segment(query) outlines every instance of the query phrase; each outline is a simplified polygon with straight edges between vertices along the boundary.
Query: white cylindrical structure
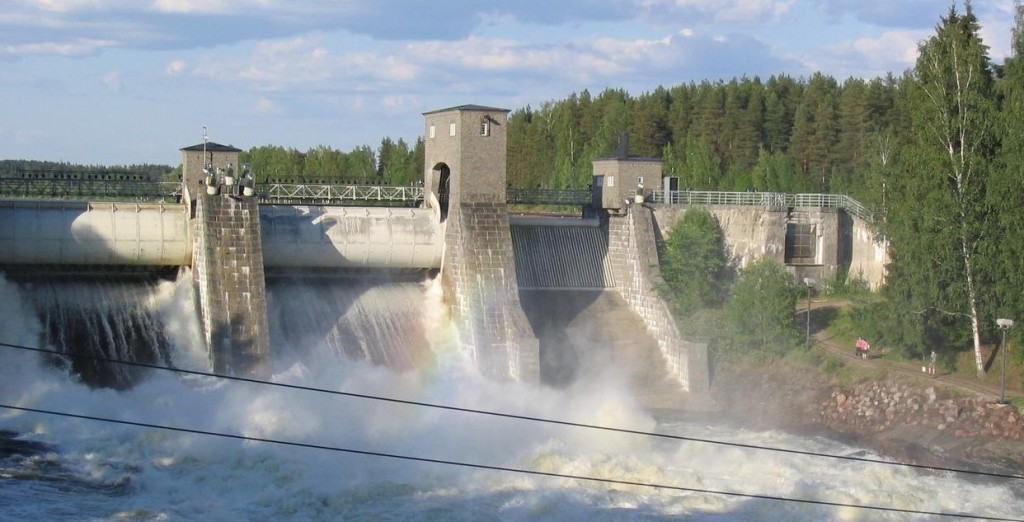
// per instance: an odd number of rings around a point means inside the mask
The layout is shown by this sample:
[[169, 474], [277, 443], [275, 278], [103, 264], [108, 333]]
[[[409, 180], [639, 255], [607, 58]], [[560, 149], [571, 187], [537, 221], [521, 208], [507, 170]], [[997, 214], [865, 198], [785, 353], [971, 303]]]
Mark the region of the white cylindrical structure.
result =
[[260, 209], [264, 263], [267, 268], [338, 268], [357, 267], [380, 268], [440, 268], [444, 239], [443, 229], [432, 209], [407, 208], [264, 205]]
[[0, 204], [0, 264], [110, 265], [169, 266], [191, 265], [192, 239], [187, 207], [182, 204], [109, 203], [45, 201], [5, 201]]

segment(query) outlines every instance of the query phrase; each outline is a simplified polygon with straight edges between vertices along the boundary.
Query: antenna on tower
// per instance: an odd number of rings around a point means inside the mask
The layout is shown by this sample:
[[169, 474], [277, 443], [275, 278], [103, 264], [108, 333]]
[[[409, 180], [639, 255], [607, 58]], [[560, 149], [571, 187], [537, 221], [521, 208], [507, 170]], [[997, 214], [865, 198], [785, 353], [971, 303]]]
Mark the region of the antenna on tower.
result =
[[202, 127], [203, 141], [203, 157], [204, 161], [208, 162], [208, 164], [212, 164], [212, 158], [208, 158], [207, 153], [207, 147], [208, 139], [207, 128], [205, 125]]

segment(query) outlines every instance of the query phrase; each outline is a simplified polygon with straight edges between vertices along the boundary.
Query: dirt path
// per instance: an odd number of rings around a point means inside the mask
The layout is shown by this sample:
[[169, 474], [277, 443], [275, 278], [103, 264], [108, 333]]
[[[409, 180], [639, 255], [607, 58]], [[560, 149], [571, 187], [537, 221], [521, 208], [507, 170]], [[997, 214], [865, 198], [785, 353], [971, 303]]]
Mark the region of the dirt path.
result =
[[[1000, 399], [1001, 390], [999, 383], [993, 384], [980, 382], [972, 378], [940, 371], [934, 377], [922, 372], [921, 364], [915, 361], [899, 361], [893, 358], [887, 358], [884, 349], [880, 350], [873, 349], [870, 358], [866, 360], [855, 357], [853, 344], [847, 346], [831, 337], [821, 324], [815, 324], [814, 311], [832, 308], [837, 309], [850, 305], [845, 301], [812, 301], [811, 327], [814, 348], [824, 350], [842, 359], [845, 363], [864, 368], [883, 368], [909, 380], [922, 383], [929, 382], [939, 385], [954, 388], [987, 399]], [[1006, 399], [1020, 398], [1024, 397], [1024, 391], [1012, 390], [1008, 387], [1005, 392]], [[798, 303], [798, 320], [806, 320], [806, 304]], [[997, 365], [993, 371], [998, 371]]]

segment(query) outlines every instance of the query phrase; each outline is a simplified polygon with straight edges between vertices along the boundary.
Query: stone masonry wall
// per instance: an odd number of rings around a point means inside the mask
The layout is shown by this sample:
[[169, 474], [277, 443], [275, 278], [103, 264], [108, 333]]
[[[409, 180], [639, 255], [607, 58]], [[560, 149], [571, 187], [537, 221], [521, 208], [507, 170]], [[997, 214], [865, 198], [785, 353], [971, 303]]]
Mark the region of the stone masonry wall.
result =
[[702, 394], [710, 389], [707, 345], [684, 340], [667, 303], [656, 294], [655, 286], [662, 283], [660, 272], [652, 210], [643, 206], [632, 204], [625, 215], [610, 215], [609, 220], [609, 248], [617, 289], [629, 305], [645, 322], [648, 332], [656, 339], [667, 364], [668, 371], [677, 378], [685, 390]]
[[259, 206], [255, 198], [232, 197], [225, 195], [209, 195], [204, 192], [198, 196], [195, 224], [196, 245], [193, 266], [198, 288], [201, 318], [214, 372], [253, 378], [268, 378], [270, 373], [269, 332], [267, 324], [266, 292], [262, 251]]
[[447, 295], [453, 296], [453, 306], [462, 322], [463, 341], [474, 349], [478, 366], [483, 374], [493, 378], [535, 381], [539, 379], [539, 342], [534, 335], [519, 300], [507, 207], [505, 202], [486, 202], [462, 203], [449, 214], [442, 279]]

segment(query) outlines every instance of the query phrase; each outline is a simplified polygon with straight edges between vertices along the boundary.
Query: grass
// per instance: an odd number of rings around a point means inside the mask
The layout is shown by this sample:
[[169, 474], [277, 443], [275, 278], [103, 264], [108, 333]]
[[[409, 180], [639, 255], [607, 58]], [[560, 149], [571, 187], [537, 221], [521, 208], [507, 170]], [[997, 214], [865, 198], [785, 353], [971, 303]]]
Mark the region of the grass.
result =
[[[939, 372], [963, 380], [997, 387], [1001, 386], [1001, 359], [997, 345], [983, 346], [983, 357], [987, 372], [985, 376], [979, 379], [977, 375], [973, 349], [968, 347], [957, 352], [951, 357], [940, 358], [938, 365]], [[830, 315], [817, 314], [817, 318], [823, 319], [819, 323], [819, 329], [824, 329], [828, 337], [841, 346], [852, 346], [857, 336], [857, 328], [850, 313], [858, 306], [869, 301], [859, 299], [855, 302], [843, 302], [843, 306], [838, 306], [838, 312]], [[1007, 346], [1006, 391], [1024, 391], [1024, 364], [1021, 364], [1021, 357], [1013, 357], [1015, 348], [1009, 340]], [[924, 364], [924, 361], [903, 357], [896, 351], [888, 351], [877, 366], [878, 370], [891, 369], [899, 365], [914, 367]], [[858, 368], [850, 371], [868, 378], [867, 370]], [[829, 370], [841, 376], [841, 372], [834, 369]], [[883, 349], [886, 347], [873, 347], [873, 351]]]

